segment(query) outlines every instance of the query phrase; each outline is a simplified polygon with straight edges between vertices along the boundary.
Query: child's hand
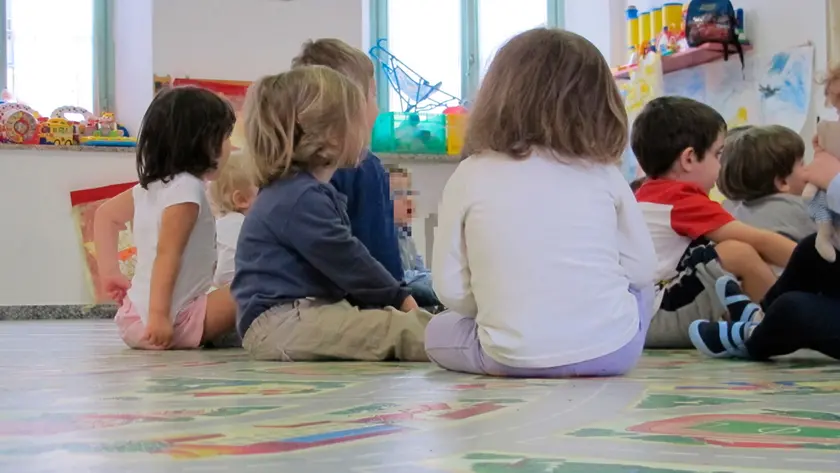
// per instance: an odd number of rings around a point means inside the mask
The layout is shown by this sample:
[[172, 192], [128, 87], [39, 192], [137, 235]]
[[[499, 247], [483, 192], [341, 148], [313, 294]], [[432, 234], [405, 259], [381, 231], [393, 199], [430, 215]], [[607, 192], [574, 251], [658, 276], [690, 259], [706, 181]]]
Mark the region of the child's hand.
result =
[[419, 307], [416, 301], [412, 296], [408, 296], [403, 302], [400, 308], [401, 312], [410, 312], [411, 310], [418, 309]]
[[143, 339], [155, 348], [162, 349], [166, 349], [170, 346], [173, 336], [174, 330], [173, 325], [167, 314], [153, 314], [150, 312]]
[[103, 289], [108, 296], [110, 298], [120, 305], [122, 305], [127, 293], [127, 291], [131, 286], [130, 282], [121, 272], [116, 272], [116, 273], [103, 276], [101, 282]]

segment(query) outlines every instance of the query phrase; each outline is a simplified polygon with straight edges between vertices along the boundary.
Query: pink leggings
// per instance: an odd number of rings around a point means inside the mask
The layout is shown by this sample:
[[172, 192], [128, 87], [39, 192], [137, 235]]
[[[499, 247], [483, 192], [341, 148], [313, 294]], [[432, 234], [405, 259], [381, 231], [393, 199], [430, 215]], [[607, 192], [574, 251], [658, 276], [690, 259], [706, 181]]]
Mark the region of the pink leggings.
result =
[[535, 378], [556, 378], [618, 376], [625, 374], [634, 368], [642, 353], [647, 332], [653, 313], [654, 292], [652, 286], [639, 291], [631, 288], [630, 292], [636, 297], [640, 316], [639, 330], [634, 338], [624, 346], [613, 352], [598, 358], [563, 366], [544, 368], [522, 368], [510, 367], [497, 362], [488, 356], [482, 348], [477, 333], [476, 319], [463, 316], [452, 311], [446, 311], [432, 318], [426, 329], [425, 344], [427, 354], [431, 361], [443, 368], [454, 371], [467, 373], [506, 377]]

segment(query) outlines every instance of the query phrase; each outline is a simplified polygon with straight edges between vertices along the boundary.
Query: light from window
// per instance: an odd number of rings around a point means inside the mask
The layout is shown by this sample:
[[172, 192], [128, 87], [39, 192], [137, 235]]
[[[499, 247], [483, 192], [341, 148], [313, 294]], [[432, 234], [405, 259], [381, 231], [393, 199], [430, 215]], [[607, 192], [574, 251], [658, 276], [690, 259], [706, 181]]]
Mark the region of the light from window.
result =
[[[460, 2], [453, 0], [388, 0], [388, 36], [387, 49], [397, 58], [431, 84], [442, 83], [440, 89], [459, 98], [461, 94], [461, 21]], [[400, 98], [394, 90], [390, 90], [389, 103], [390, 111], [402, 111]], [[440, 113], [443, 108], [429, 111]]]
[[55, 108], [68, 105], [77, 106], [93, 111], [94, 101], [93, 40], [93, 0], [6, 0], [9, 31], [7, 57], [7, 88], [19, 101], [27, 104], [43, 115], [50, 115]]
[[548, 10], [546, 0], [519, 0], [515, 1], [505, 0], [478, 0], [478, 20], [480, 71], [480, 77], [483, 77], [497, 50], [512, 37], [524, 31], [540, 26], [546, 25], [548, 20]]

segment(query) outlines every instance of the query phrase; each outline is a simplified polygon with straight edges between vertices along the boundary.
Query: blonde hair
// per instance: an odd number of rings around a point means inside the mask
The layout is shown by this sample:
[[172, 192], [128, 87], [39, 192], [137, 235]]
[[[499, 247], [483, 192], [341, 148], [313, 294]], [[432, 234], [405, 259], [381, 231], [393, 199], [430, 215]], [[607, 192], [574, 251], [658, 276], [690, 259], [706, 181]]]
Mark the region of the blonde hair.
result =
[[235, 191], [245, 192], [250, 191], [255, 184], [254, 174], [252, 166], [252, 158], [244, 152], [240, 151], [232, 154], [219, 173], [218, 177], [209, 184], [208, 189], [209, 197], [215, 213], [219, 216], [239, 211], [233, 198]]
[[371, 88], [374, 80], [374, 68], [372, 60], [362, 51], [351, 46], [342, 40], [333, 38], [323, 38], [316, 40], [311, 40], [304, 43], [298, 56], [293, 59], [292, 68], [315, 65], [328, 67], [344, 74], [356, 82], [366, 95]]
[[840, 102], [840, 97], [832, 96], [831, 91], [831, 86], [839, 80], [840, 80], [840, 64], [830, 67], [825, 75], [817, 83], [824, 86], [823, 91], [826, 103], [828, 105], [837, 107], [840, 103], [834, 103], [836, 102]]
[[303, 171], [312, 171], [327, 167], [351, 167], [356, 165], [369, 139], [364, 116], [365, 99], [359, 87], [343, 74], [324, 66], [305, 66], [276, 75], [264, 77], [250, 87], [245, 101], [244, 124], [247, 147], [252, 156], [257, 185], [263, 187], [278, 179]]
[[525, 159], [534, 148], [543, 148], [553, 151], [559, 157], [577, 158], [600, 163], [618, 163], [628, 141], [627, 115], [618, 89], [609, 67], [597, 48], [582, 36], [558, 29], [536, 28], [515, 36], [498, 51], [487, 72], [469, 116], [464, 149], [464, 156], [490, 150], [506, 154], [516, 159]]

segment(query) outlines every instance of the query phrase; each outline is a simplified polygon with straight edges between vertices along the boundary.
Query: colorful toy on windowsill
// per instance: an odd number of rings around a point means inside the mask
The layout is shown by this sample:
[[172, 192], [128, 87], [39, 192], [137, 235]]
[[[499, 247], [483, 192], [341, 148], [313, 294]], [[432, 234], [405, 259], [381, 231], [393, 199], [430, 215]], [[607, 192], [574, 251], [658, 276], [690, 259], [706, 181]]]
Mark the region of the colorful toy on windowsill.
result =
[[33, 108], [21, 103], [13, 102], [14, 98], [5, 90], [2, 96], [4, 101], [0, 105], [0, 142], [4, 143], [19, 144], [38, 144], [38, 123], [39, 115]]

